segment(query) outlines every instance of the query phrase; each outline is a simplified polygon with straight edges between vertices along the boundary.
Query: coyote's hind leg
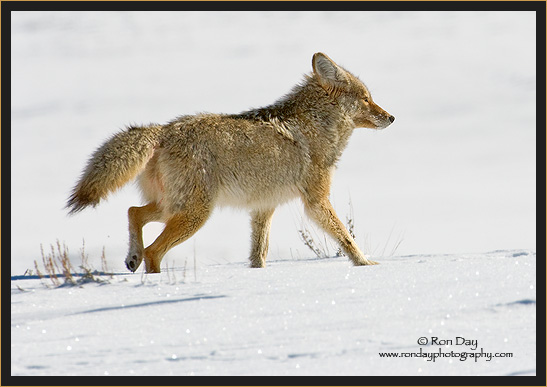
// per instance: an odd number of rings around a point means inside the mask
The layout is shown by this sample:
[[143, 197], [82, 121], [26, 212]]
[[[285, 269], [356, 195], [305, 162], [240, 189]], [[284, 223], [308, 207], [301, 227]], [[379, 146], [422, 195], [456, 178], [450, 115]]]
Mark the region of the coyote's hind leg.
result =
[[189, 205], [187, 210], [179, 212], [173, 215], [166, 220], [164, 229], [155, 241], [144, 250], [144, 256], [147, 273], [160, 273], [160, 264], [164, 255], [172, 248], [190, 238], [200, 228], [204, 225], [210, 214], [211, 210], [205, 202], [200, 205], [193, 206]]
[[128, 269], [133, 272], [137, 270], [141, 263], [144, 257], [144, 251], [142, 231], [143, 226], [150, 222], [161, 220], [162, 210], [153, 202], [141, 207], [132, 207], [128, 209], [129, 229], [129, 251], [125, 262]]

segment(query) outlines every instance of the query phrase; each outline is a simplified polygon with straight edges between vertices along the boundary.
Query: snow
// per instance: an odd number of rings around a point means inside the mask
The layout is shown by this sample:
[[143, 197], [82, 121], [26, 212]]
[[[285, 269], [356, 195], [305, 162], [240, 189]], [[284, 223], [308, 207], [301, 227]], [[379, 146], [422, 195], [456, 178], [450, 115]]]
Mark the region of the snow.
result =
[[[83, 239], [93, 267], [98, 267], [104, 246], [109, 267], [118, 274], [107, 283], [48, 289], [37, 279], [12, 277], [12, 374], [17, 375], [375, 375], [535, 375], [536, 123], [535, 12], [48, 12], [13, 12], [11, 16], [11, 276], [20, 276], [40, 261], [40, 246], [66, 242], [76, 268]], [[273, 103], [311, 70], [311, 56], [320, 50], [365, 81], [376, 102], [396, 117], [394, 124], [382, 131], [356, 129], [338, 165], [330, 199], [343, 222], [352, 208], [357, 244], [381, 265], [356, 269], [344, 258], [315, 259], [299, 238], [297, 230], [305, 226], [332, 257], [337, 248], [306, 220], [298, 200], [280, 207], [274, 215], [267, 269], [248, 269], [250, 221], [245, 211], [217, 208], [208, 223], [190, 240], [171, 250], [163, 261], [176, 268], [171, 275], [124, 274], [128, 241], [126, 209], [141, 202], [136, 186], [129, 184], [95, 209], [68, 218], [63, 206], [90, 154], [113, 133], [131, 123], [165, 122], [179, 115], [205, 111], [232, 113]], [[475, 362], [444, 358], [429, 362], [415, 358], [379, 358], [379, 351], [436, 351], [442, 346], [416, 344], [420, 337], [448, 340], [463, 337], [475, 340], [486, 352], [511, 352], [515, 356]], [[144, 228], [145, 244], [151, 243], [163, 227], [154, 222]]]
[[[103, 276], [107, 283], [47, 289], [48, 279], [20, 279], [12, 281], [11, 332], [12, 338], [11, 375], [535, 375], [536, 254], [521, 250], [470, 255], [422, 255], [385, 258], [378, 266], [354, 267], [344, 258], [273, 260], [266, 269], [250, 269], [243, 263], [208, 264], [171, 269], [160, 274]], [[435, 358], [381, 358], [379, 352], [418, 353], [427, 353], [511, 353], [511, 358]], [[426, 337], [428, 345], [418, 345], [418, 339]], [[453, 345], [439, 345], [435, 343], [451, 340]], [[475, 345], [463, 345], [463, 340], [476, 341]]]

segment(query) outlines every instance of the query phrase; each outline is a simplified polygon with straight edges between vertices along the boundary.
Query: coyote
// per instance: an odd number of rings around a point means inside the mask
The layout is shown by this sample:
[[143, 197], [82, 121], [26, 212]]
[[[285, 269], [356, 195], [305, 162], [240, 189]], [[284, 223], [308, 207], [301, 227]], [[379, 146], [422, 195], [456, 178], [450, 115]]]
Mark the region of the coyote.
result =
[[[190, 238], [207, 220], [215, 206], [228, 205], [250, 209], [252, 227], [250, 265], [254, 268], [265, 267], [272, 216], [277, 206], [298, 196], [302, 201], [307, 215], [336, 240], [354, 265], [376, 265], [364, 255], [337, 216], [329, 200], [331, 180], [335, 166], [355, 127], [382, 129], [390, 125], [395, 118], [374, 103], [366, 86], [356, 77], [322, 53], [315, 53], [312, 59], [312, 73], [305, 76], [303, 81], [272, 105], [235, 114], [202, 114], [181, 116], [164, 125], [131, 126], [116, 134], [95, 151], [68, 200], [67, 207], [72, 215], [88, 206], [95, 206], [110, 193], [137, 177], [146, 206], [129, 208], [129, 250], [125, 263], [130, 271], [135, 272], [143, 260], [147, 273], [159, 273], [161, 260], [168, 250]], [[143, 247], [142, 227], [153, 220], [165, 223], [165, 228], [149, 247]]]

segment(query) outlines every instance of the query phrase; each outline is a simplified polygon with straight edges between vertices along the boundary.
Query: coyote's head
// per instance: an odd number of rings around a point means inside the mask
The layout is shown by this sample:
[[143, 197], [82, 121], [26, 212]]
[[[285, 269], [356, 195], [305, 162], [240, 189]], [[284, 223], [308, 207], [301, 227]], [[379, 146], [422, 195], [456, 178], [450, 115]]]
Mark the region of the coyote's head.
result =
[[384, 110], [374, 102], [366, 86], [355, 76], [346, 70], [339, 66], [326, 55], [322, 53], [315, 53], [312, 60], [313, 73], [316, 78], [325, 91], [337, 100], [342, 108], [352, 119], [356, 127], [360, 127], [376, 129], [383, 129], [390, 125], [396, 118]]

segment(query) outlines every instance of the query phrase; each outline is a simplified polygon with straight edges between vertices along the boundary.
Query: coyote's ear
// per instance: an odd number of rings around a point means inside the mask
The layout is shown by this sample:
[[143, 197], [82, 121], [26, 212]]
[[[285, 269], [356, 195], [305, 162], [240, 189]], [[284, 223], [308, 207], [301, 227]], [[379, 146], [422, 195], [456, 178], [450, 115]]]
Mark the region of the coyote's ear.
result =
[[341, 92], [344, 87], [349, 84], [349, 79], [345, 70], [340, 67], [326, 55], [322, 53], [316, 53], [313, 55], [312, 62], [313, 72], [317, 77], [321, 85], [329, 94], [335, 92]]

